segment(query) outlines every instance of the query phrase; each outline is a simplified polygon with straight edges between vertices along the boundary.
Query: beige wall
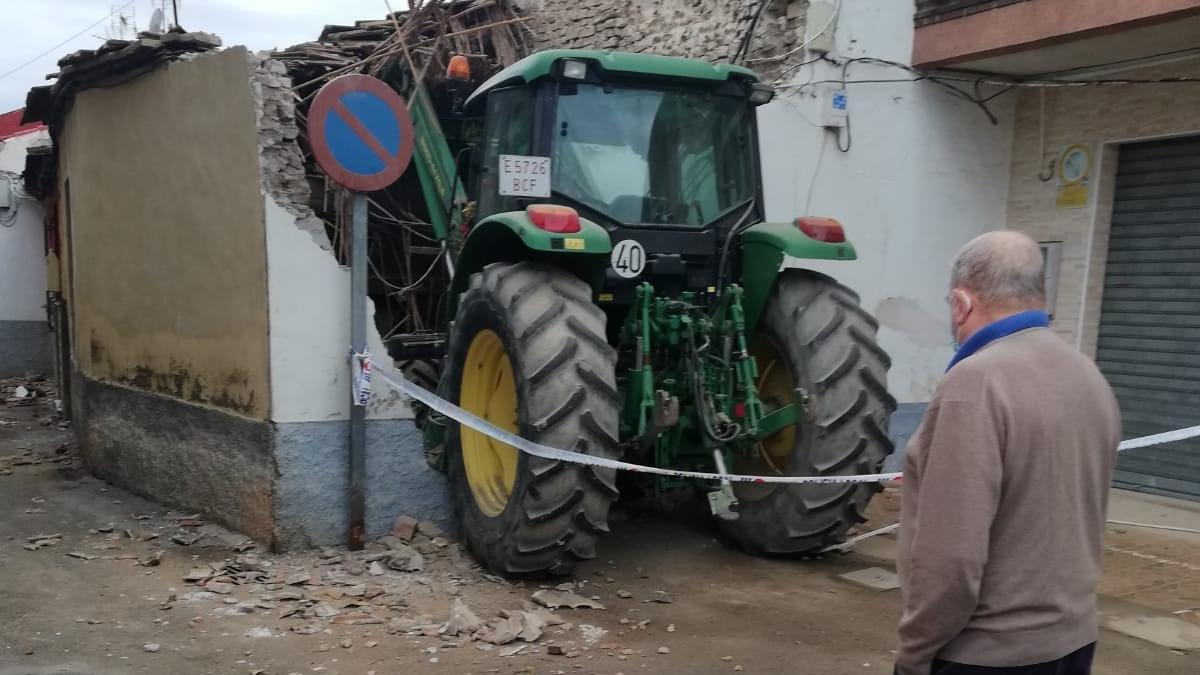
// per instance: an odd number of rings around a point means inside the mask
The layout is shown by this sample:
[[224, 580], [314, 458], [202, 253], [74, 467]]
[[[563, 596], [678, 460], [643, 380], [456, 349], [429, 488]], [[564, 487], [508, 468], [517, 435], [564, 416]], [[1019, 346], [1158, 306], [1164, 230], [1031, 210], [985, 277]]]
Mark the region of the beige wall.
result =
[[[1096, 345], [1119, 143], [1180, 135], [1200, 134], [1200, 87], [1188, 84], [1141, 84], [1116, 86], [1022, 90], [1018, 104], [1013, 142], [1006, 225], [1028, 232], [1040, 241], [1064, 241], [1053, 329], [1094, 357]], [[1091, 184], [1091, 201], [1087, 208], [1069, 209], [1056, 208], [1057, 180], [1041, 181], [1038, 177], [1049, 159], [1057, 157], [1064, 146], [1077, 143], [1091, 146], [1095, 159]], [[1194, 61], [1113, 74], [1105, 77], [1146, 79], [1182, 76], [1200, 77], [1200, 64]], [[1040, 97], [1045, 96], [1045, 156], [1039, 155]]]
[[76, 365], [87, 377], [136, 387], [266, 420], [269, 413], [266, 268], [263, 205], [259, 189], [257, 135], [246, 51], [237, 48], [166, 66], [122, 85], [80, 92], [68, 116], [60, 142], [60, 178], [70, 181], [70, 204], [64, 196], [60, 222], [67, 232], [65, 284], [73, 310]]

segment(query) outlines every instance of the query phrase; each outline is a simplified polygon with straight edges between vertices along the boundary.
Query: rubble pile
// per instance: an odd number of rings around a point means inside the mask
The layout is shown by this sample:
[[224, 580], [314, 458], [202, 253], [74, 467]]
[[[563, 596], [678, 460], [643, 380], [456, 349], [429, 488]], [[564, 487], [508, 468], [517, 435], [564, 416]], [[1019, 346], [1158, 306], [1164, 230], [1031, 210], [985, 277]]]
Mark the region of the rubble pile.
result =
[[[54, 387], [45, 377], [31, 373], [25, 376], [0, 379], [0, 409], [33, 407], [32, 420], [22, 423], [13, 415], [0, 414], [0, 430], [24, 425], [26, 430], [41, 428], [64, 430], [69, 428], [69, 424], [61, 419], [60, 411], [61, 405]], [[78, 457], [73, 440], [47, 437], [42, 438], [39, 431], [39, 440], [16, 440], [0, 447], [0, 477], [14, 475], [14, 467], [33, 466], [45, 464], [59, 464], [61, 468], [76, 468]], [[27, 514], [44, 512], [39, 508], [32, 507]]]
[[404, 63], [409, 73], [418, 73], [427, 86], [441, 80], [452, 55], [460, 54], [470, 59], [473, 83], [477, 84], [491, 74], [516, 61], [529, 52], [523, 18], [519, 16], [508, 0], [428, 0], [414, 4], [413, 9], [396, 13], [384, 19], [358, 21], [352, 26], [326, 26], [317, 40], [274, 52], [271, 57], [286, 64], [298, 95], [303, 99], [311, 97], [325, 81], [337, 75], [358, 72], [384, 77], [396, 62]]
[[[500, 647], [500, 656], [512, 656], [550, 636], [565, 636], [576, 627], [550, 610], [557, 607], [605, 609], [598, 601], [575, 593], [586, 583], [568, 582], [535, 591], [519, 608], [501, 608], [485, 620], [462, 597], [462, 587], [485, 582], [508, 586], [508, 582], [484, 573], [429, 521], [418, 522], [401, 516], [392, 533], [371, 543], [364, 551], [349, 552], [326, 548], [311, 564], [295, 564], [287, 557], [263, 558], [253, 552], [193, 567], [182, 578], [196, 589], [181, 596], [186, 602], [213, 601], [225, 605], [217, 611], [228, 614], [251, 614], [264, 611], [291, 622], [286, 630], [303, 636], [330, 632], [331, 627], [379, 625], [387, 634], [440, 639], [446, 648], [474, 645], [485, 652]], [[581, 644], [589, 645], [605, 632], [584, 624], [579, 626]], [[421, 606], [445, 606], [444, 620], [420, 611], [409, 602], [418, 598]], [[551, 640], [547, 651], [571, 657], [580, 653]]]

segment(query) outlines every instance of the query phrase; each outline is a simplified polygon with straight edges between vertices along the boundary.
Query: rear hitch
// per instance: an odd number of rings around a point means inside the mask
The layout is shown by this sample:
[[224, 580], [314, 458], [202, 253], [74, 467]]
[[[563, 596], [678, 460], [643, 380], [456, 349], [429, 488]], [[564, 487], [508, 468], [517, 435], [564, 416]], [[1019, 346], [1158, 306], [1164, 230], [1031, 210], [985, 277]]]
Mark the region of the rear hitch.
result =
[[[731, 521], [739, 519], [738, 509], [739, 503], [733, 491], [731, 482], [726, 478], [722, 478], [720, 487], [707, 493], [711, 513], [719, 519]], [[713, 449], [713, 454], [718, 473], [727, 476], [727, 471], [723, 453], [721, 449]]]

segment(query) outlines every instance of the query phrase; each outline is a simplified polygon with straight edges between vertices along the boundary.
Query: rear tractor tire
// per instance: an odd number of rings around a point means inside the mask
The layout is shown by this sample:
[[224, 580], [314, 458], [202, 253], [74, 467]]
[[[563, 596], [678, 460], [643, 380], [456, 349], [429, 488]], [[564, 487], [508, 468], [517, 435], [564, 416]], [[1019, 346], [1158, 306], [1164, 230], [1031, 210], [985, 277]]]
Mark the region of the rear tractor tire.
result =
[[[489, 422], [545, 445], [608, 458], [619, 456], [618, 433], [619, 400], [615, 383], [616, 352], [605, 340], [605, 314], [592, 302], [590, 286], [562, 269], [527, 262], [491, 264], [471, 277], [468, 291], [462, 294], [451, 333], [446, 385], [449, 400]], [[606, 531], [609, 508], [618, 495], [614, 471], [535, 457], [453, 422], [447, 430], [451, 485], [464, 537], [472, 553], [489, 568], [503, 574], [532, 575], [569, 573], [578, 561], [594, 558], [597, 538]]]
[[[768, 301], [752, 349], [759, 370], [758, 393], [767, 412], [793, 401], [799, 405], [807, 394], [807, 410], [799, 415], [798, 423], [761, 440], [752, 456], [734, 458], [735, 473], [762, 475], [825, 476], [877, 473], [893, 448], [886, 431], [889, 417], [896, 407], [895, 399], [886, 391], [886, 376], [891, 360], [876, 342], [877, 322], [860, 307], [854, 292], [820, 275], [788, 271], [781, 276]], [[849, 528], [866, 520], [865, 512], [871, 497], [882, 489], [875, 483], [805, 485], [734, 483], [734, 489], [739, 501], [738, 520], [718, 520], [726, 533], [746, 550], [762, 554], [793, 555], [813, 554], [845, 540]]]

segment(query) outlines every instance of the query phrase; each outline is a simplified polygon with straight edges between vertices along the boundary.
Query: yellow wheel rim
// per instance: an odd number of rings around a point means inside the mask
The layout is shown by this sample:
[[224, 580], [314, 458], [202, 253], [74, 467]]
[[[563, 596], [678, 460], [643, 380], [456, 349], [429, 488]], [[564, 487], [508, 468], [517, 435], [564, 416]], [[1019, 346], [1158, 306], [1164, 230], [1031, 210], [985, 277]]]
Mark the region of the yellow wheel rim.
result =
[[[483, 330], [474, 337], [468, 349], [461, 382], [460, 402], [462, 407], [473, 414], [501, 428], [516, 433], [518, 429], [517, 395], [511, 362], [498, 335], [491, 330]], [[518, 451], [510, 445], [498, 442], [479, 432], [462, 426], [460, 430], [462, 454], [467, 481], [479, 510], [490, 517], [498, 516], [505, 508], [511, 496], [517, 473]]]
[[[794, 401], [795, 383], [788, 364], [775, 344], [764, 335], [758, 335], [751, 345], [751, 353], [755, 358], [759, 374], [756, 386], [758, 398], [762, 401], [765, 413], [770, 413]], [[786, 475], [791, 461], [796, 439], [796, 426], [793, 424], [782, 428], [770, 436], [760, 440], [752, 455], [734, 463], [738, 472], [753, 475]], [[775, 489], [776, 484], [735, 483], [735, 492], [740, 499], [751, 501], [765, 497]]]

